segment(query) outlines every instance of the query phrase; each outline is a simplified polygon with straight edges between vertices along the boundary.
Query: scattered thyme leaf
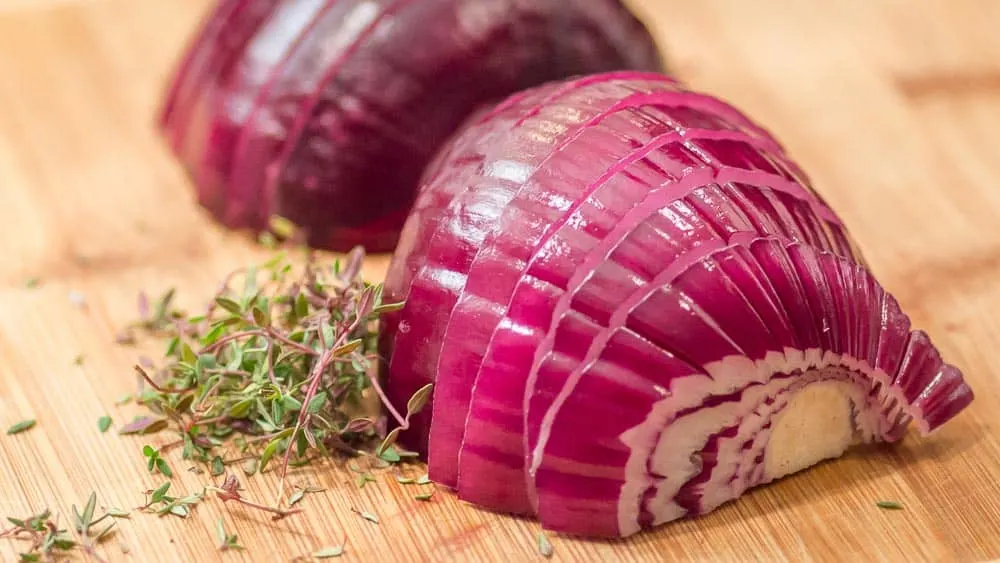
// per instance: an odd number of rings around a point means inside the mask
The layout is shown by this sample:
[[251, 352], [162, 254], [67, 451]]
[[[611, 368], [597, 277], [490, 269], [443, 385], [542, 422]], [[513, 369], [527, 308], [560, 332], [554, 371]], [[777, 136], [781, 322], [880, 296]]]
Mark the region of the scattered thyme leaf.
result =
[[173, 478], [173, 472], [166, 461], [166, 460], [161, 457], [160, 451], [149, 445], [145, 445], [143, 448], [143, 454], [147, 459], [147, 467], [150, 472], [154, 472], [154, 469], [169, 478]]
[[312, 557], [319, 559], [337, 558], [342, 556], [345, 552], [343, 544], [339, 546], [332, 546], [318, 550], [312, 553]]
[[166, 497], [166, 493], [169, 489], [172, 484], [168, 481], [162, 484], [156, 489], [152, 491], [151, 499], [151, 503], [155, 503], [160, 502]]
[[890, 510], [901, 510], [904, 508], [902, 504], [898, 502], [894, 501], [879, 501], [875, 504], [880, 508]]
[[135, 434], [139, 434], [143, 435], [155, 433], [168, 427], [168, 422], [166, 419], [143, 416], [138, 416], [128, 423], [119, 430], [119, 434], [126, 435]]
[[85, 360], [85, 358], [84, 354], [80, 353], [75, 356], [73, 360], [73, 364], [76, 366], [82, 366]]
[[550, 558], [553, 554], [554, 550], [553, 546], [547, 536], [544, 532], [539, 532], [537, 538], [537, 545], [538, 551], [544, 558]]
[[239, 545], [237, 534], [230, 534], [226, 532], [223, 519], [219, 518], [216, 523], [216, 532], [219, 543], [219, 551], [225, 551], [235, 549], [243, 549], [243, 546]]
[[430, 501], [434, 495], [437, 490], [432, 490], [428, 493], [419, 494], [414, 496], [414, 499], [420, 501]]
[[26, 419], [28, 420], [23, 420], [14, 424], [7, 429], [6, 434], [11, 435], [17, 434], [28, 430], [32, 428], [36, 425], [36, 419]]
[[352, 508], [354, 512], [364, 519], [375, 524], [379, 524], [379, 518], [373, 513], [363, 510]]
[[420, 485], [424, 485], [431, 484], [432, 482], [427, 474], [424, 474], [417, 479], [416, 483]]
[[32, 277], [27, 279], [24, 283], [25, 288], [29, 289], [33, 289], [38, 288], [41, 284], [41, 278], [37, 277]]
[[97, 425], [101, 433], [104, 433], [108, 431], [112, 424], [112, 418], [109, 416], [103, 416], [98, 419]]
[[402, 459], [397, 449], [392, 446], [390, 446], [380, 453], [379, 457], [384, 461], [391, 463], [398, 463]]

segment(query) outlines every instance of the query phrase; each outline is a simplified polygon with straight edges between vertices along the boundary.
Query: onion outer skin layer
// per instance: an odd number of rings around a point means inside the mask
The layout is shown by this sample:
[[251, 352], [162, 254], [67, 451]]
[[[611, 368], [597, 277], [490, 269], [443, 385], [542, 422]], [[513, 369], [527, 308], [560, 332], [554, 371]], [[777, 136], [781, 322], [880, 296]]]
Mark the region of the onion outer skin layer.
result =
[[[944, 361], [926, 333], [913, 327], [896, 300], [874, 277], [847, 228], [773, 136], [735, 108], [657, 73], [617, 72], [568, 79], [521, 91], [470, 122], [444, 146], [425, 174], [385, 281], [387, 299], [406, 299], [406, 307], [390, 316], [381, 340], [390, 399], [401, 405], [421, 385], [435, 383], [430, 416], [418, 417], [402, 436], [407, 445], [427, 454], [431, 478], [455, 489], [461, 498], [495, 511], [535, 515], [546, 529], [588, 536], [621, 537], [677, 519], [708, 513], [746, 491], [840, 454], [854, 443], [899, 441], [911, 423], [927, 435], [970, 405], [974, 396], [958, 368]], [[815, 448], [793, 448], [785, 438], [794, 427], [811, 431]], [[822, 412], [836, 423], [827, 428], [809, 416]], [[831, 405], [827, 410], [809, 407], [809, 400]]]
[[164, 94], [157, 122], [196, 189], [198, 202], [221, 224], [230, 229], [264, 232], [275, 214], [291, 220], [307, 234], [310, 247], [344, 252], [360, 244], [369, 252], [393, 251], [414, 198], [420, 177], [442, 144], [476, 111], [528, 87], [571, 76], [617, 70], [666, 71], [665, 63], [644, 24], [619, 0], [219, 0], [186, 46]]

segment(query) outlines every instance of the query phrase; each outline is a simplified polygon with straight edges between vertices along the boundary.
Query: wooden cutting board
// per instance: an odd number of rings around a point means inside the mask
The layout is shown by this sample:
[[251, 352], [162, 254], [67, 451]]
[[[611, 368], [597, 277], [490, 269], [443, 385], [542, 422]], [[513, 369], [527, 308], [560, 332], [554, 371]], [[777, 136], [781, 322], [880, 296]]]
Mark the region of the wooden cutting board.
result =
[[[951, 361], [963, 367], [979, 398], [970, 409], [929, 439], [910, 436], [898, 447], [865, 449], [762, 488], [704, 518], [675, 523], [621, 542], [577, 541], [553, 536], [554, 561], [980, 561], [1000, 557], [1000, 372], [991, 359], [1000, 335], [1000, 8], [994, 0], [840, 2], [635, 0], [633, 4], [655, 30], [678, 75], [698, 88], [723, 96], [771, 128], [795, 155], [855, 233], [877, 273]], [[134, 351], [111, 343], [118, 328], [133, 318], [136, 292], [177, 286], [184, 304], [201, 304], [224, 273], [258, 256], [245, 238], [220, 231], [193, 203], [186, 179], [152, 129], [152, 118], [168, 70], [209, 0], [0, 0], [0, 412], [0, 429], [30, 417], [39, 425], [19, 436], [0, 435], [0, 514], [22, 516], [50, 506], [66, 523], [71, 503], [79, 505], [95, 490], [104, 506], [133, 507], [161, 480], [144, 469], [141, 447], [167, 438], [136, 439], [97, 431], [97, 418], [109, 414], [120, 424], [138, 411], [114, 401], [133, 386]], [[292, 481], [327, 487], [301, 502], [307, 513], [273, 524], [265, 516], [206, 500], [187, 520], [133, 514], [103, 551], [108, 561], [283, 561], [347, 539], [345, 561], [538, 561], [535, 523], [481, 512], [441, 490], [429, 504], [415, 501], [412, 489], [383, 478], [359, 491], [349, 471], [330, 467], [296, 473]], [[223, 555], [216, 550], [215, 523], [220, 516], [248, 549]], [[244, 479], [247, 495], [270, 503], [277, 479], [267, 474]], [[197, 491], [209, 478], [180, 470], [173, 490]], [[2, 541], [0, 559], [14, 561], [16, 544]], [[877, 500], [899, 501], [905, 509], [889, 512], [875, 506]], [[370, 261], [367, 276], [380, 277], [385, 259]], [[351, 508], [377, 513], [378, 525], [361, 519]]]

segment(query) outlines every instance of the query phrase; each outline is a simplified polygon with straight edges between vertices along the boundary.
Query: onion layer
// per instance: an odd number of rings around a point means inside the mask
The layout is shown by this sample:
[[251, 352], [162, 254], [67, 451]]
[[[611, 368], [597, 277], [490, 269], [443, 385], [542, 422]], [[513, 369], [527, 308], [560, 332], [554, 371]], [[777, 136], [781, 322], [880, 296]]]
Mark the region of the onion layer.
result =
[[226, 227], [264, 231], [272, 214], [285, 216], [306, 231], [313, 247], [344, 251], [361, 244], [370, 252], [392, 250], [413, 200], [420, 175], [443, 143], [477, 108], [523, 89], [555, 79], [596, 72], [629, 69], [660, 71], [663, 65], [654, 42], [641, 22], [616, 0], [220, 0], [185, 52], [163, 103], [160, 123], [196, 186], [200, 203]]
[[926, 334], [913, 328], [897, 302], [873, 276], [844, 225], [772, 135], [731, 106], [654, 73], [618, 72], [551, 83], [518, 93], [469, 123], [443, 149], [427, 171], [386, 280], [387, 298], [407, 300], [404, 308], [390, 318], [383, 340], [390, 397], [400, 403], [425, 383], [435, 383], [431, 413], [404, 435], [409, 445], [427, 452], [431, 478], [456, 489], [461, 498], [497, 511], [537, 515], [546, 529], [592, 536], [626, 536], [647, 527], [711, 511], [748, 490], [841, 454], [854, 443], [899, 440], [912, 420], [923, 434], [931, 432], [963, 410], [974, 399], [958, 368], [944, 362]]

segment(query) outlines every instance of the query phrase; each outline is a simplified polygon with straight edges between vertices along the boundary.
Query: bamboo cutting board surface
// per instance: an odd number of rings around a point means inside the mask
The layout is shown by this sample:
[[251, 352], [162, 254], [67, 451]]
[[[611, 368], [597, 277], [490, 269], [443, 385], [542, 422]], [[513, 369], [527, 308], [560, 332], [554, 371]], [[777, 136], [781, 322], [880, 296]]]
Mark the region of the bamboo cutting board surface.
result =
[[[1000, 336], [1000, 67], [1000, 3], [990, 0], [840, 2], [635, 0], [633, 4], [653, 28], [679, 76], [694, 86], [725, 97], [774, 131], [853, 230], [880, 279], [893, 290], [917, 325], [929, 331], [946, 357], [963, 368], [978, 397], [971, 408], [929, 439], [912, 434], [898, 447], [864, 449], [750, 493], [704, 518], [676, 523], [617, 543], [553, 538], [555, 561], [981, 561], [1000, 557], [1000, 372], [991, 359]], [[260, 256], [242, 236], [221, 232], [192, 202], [186, 179], [151, 127], [165, 77], [209, 0], [0, 0], [0, 428], [34, 417], [39, 425], [17, 436], [0, 435], [0, 514], [22, 516], [50, 507], [67, 523], [70, 509], [96, 490], [102, 506], [135, 507], [162, 478], [147, 473], [140, 447], [169, 440], [101, 434], [95, 421], [107, 413], [119, 424], [138, 412], [134, 406], [116, 406], [116, 397], [133, 389], [134, 350], [112, 344], [116, 331], [134, 317], [136, 293], [178, 287], [183, 305], [196, 306], [209, 296], [224, 273]], [[134, 513], [102, 552], [109, 561], [283, 561], [347, 539], [345, 561], [538, 561], [535, 523], [479, 511], [442, 490], [427, 504], [388, 478], [358, 490], [349, 471], [332, 466], [294, 473], [290, 481], [327, 487], [301, 502], [307, 512], [280, 522], [209, 498], [185, 520]], [[268, 474], [242, 479], [248, 496], [270, 503], [277, 479]], [[220, 516], [248, 550], [218, 553], [214, 526]], [[211, 478], [186, 472], [174, 457], [175, 491], [197, 491]], [[0, 559], [15, 561], [17, 544], [2, 541]], [[905, 510], [887, 511], [875, 507], [876, 500], [899, 501]], [[359, 518], [352, 507], [379, 515], [378, 526]], [[367, 276], [379, 277], [385, 258], [370, 261]], [[30, 290], [24, 282], [36, 276], [42, 285]]]

